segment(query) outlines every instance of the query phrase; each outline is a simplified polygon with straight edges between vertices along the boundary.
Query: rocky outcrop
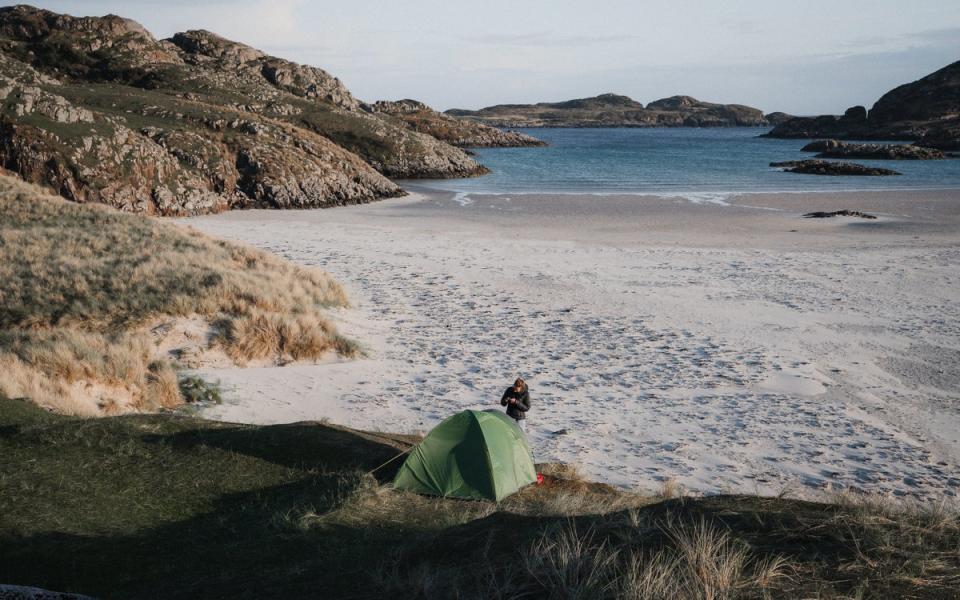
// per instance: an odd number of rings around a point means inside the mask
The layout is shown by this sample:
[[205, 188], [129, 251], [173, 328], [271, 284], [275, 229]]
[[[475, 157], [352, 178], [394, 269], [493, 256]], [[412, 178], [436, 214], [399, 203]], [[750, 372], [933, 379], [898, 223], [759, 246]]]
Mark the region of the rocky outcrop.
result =
[[705, 127], [762, 126], [769, 123], [760, 110], [748, 106], [733, 104], [719, 104], [704, 102], [688, 96], [674, 96], [652, 102], [646, 106], [626, 96], [611, 94], [604, 94], [599, 96], [553, 103], [496, 105], [475, 111], [459, 109], [448, 110], [445, 114], [468, 119], [496, 127]]
[[837, 139], [872, 139], [867, 122], [865, 109], [861, 111], [862, 107], [850, 107], [843, 116], [822, 115], [815, 117], [795, 117], [783, 121], [761, 137], [788, 138], [800, 139], [805, 138], [829, 137]]
[[159, 42], [140, 23], [114, 15], [99, 17], [77, 17], [34, 8], [25, 4], [0, 8], [0, 36], [5, 40], [4, 51], [14, 52], [16, 56], [39, 67], [63, 68], [69, 73], [98, 78], [98, 71], [116, 71], [160, 63], [176, 64], [180, 62], [176, 54]]
[[924, 147], [932, 148], [944, 151], [956, 151], [960, 150], [960, 121], [950, 124], [944, 124], [938, 127], [926, 131], [915, 143]]
[[960, 148], [960, 60], [914, 82], [902, 85], [882, 96], [868, 112], [863, 106], [850, 107], [843, 116], [796, 117], [782, 122], [766, 135], [778, 138], [815, 138], [893, 140], [914, 140], [919, 144], [941, 149]]
[[457, 147], [527, 147], [546, 146], [545, 142], [531, 136], [519, 132], [507, 131], [494, 127], [441, 113], [416, 100], [405, 99], [397, 101], [379, 101], [370, 106], [373, 112], [383, 116], [391, 117], [414, 131], [424, 133]]
[[340, 81], [322, 69], [295, 63], [267, 55], [260, 50], [223, 38], [206, 30], [192, 30], [176, 34], [168, 41], [179, 50], [179, 56], [188, 64], [210, 67], [246, 82], [261, 83], [259, 93], [272, 92], [263, 83], [290, 93], [301, 98], [320, 99], [339, 107], [349, 109], [357, 109], [360, 104]]
[[777, 111], [778, 112], [767, 113], [764, 117], [768, 124], [775, 126], [794, 118], [794, 116], [786, 113]]
[[935, 149], [923, 147], [911, 144], [859, 144], [830, 139], [814, 141], [803, 147], [800, 151], [809, 152], [817, 152], [816, 158], [851, 158], [885, 160], [930, 160], [946, 158], [943, 152]]
[[802, 216], [805, 218], [831, 218], [841, 216], [853, 217], [867, 219], [874, 219], [878, 218], [874, 215], [853, 210], [843, 209], [844, 210], [830, 211], [819, 211], [807, 213]]
[[781, 168], [786, 172], [818, 175], [839, 176], [887, 176], [900, 175], [900, 173], [889, 169], [870, 167], [854, 163], [809, 159], [796, 161], [772, 162], [769, 166]]
[[370, 111], [337, 79], [322, 69], [290, 62], [200, 29], [178, 33], [168, 40], [157, 40], [138, 23], [115, 16], [78, 18], [25, 6], [0, 8], [0, 120], [0, 166], [80, 202], [104, 202], [123, 209], [166, 215], [197, 214], [239, 207], [321, 207], [369, 201], [404, 193], [386, 177], [461, 177], [487, 172], [465, 152], [390, 116]]
[[22, 86], [15, 80], [0, 74], [0, 100], [6, 100], [8, 104], [8, 109], [15, 117], [25, 117], [31, 115], [43, 117], [57, 123], [90, 123], [94, 122], [93, 113], [89, 110], [75, 106], [62, 97], [35, 86]]

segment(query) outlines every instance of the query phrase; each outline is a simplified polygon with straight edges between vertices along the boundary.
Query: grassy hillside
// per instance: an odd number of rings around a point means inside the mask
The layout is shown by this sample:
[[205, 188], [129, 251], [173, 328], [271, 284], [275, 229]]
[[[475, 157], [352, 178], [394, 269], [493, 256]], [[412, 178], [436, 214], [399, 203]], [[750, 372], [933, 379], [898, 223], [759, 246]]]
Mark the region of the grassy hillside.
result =
[[893, 504], [846, 500], [832, 505], [786, 499], [728, 496], [694, 499], [648, 498], [581, 481], [559, 466], [540, 467], [549, 474], [545, 485], [528, 488], [500, 504], [426, 498], [389, 487], [398, 460], [372, 475], [368, 473], [416, 441], [406, 436], [366, 433], [316, 422], [263, 427], [222, 424], [176, 415], [131, 415], [85, 421], [51, 414], [21, 401], [0, 400], [0, 582], [87, 593], [104, 598], [387, 598], [956, 598], [960, 577], [960, 524], [955, 511], [904, 509]]
[[63, 413], [87, 415], [177, 406], [182, 400], [176, 376], [166, 355], [157, 349], [166, 328], [175, 329], [179, 319], [192, 319], [204, 325], [199, 333], [210, 337], [200, 345], [221, 352], [234, 361], [314, 359], [332, 350], [346, 355], [356, 351], [351, 343], [340, 337], [321, 313], [325, 307], [344, 306], [348, 299], [339, 284], [323, 272], [304, 269], [258, 250], [214, 239], [188, 229], [100, 206], [73, 204], [10, 177], [0, 176], [0, 335], [0, 393], [10, 397], [28, 397], [42, 405]]

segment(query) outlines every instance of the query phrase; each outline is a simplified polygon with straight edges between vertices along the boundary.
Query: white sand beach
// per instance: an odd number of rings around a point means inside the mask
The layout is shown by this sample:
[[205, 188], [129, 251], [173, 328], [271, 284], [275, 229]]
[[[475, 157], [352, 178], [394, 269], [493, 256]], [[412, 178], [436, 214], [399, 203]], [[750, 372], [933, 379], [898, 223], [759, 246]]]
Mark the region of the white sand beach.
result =
[[[324, 419], [358, 428], [421, 433], [460, 409], [497, 407], [501, 392], [518, 374], [527, 377], [533, 398], [529, 435], [537, 459], [575, 462], [587, 476], [626, 486], [652, 490], [671, 478], [693, 492], [811, 493], [832, 487], [935, 498], [960, 492], [960, 191], [766, 194], [710, 198], [550, 195], [459, 195], [421, 190], [411, 197], [362, 206], [310, 211], [242, 211], [185, 220], [190, 226], [228, 239], [246, 242], [302, 264], [325, 268], [347, 287], [354, 307], [331, 314], [341, 331], [365, 345], [367, 359], [244, 369], [207, 368], [202, 373], [223, 383], [225, 403], [203, 410], [204, 416], [234, 422], [271, 423]], [[803, 219], [802, 212], [841, 209], [864, 210], [880, 218]]]

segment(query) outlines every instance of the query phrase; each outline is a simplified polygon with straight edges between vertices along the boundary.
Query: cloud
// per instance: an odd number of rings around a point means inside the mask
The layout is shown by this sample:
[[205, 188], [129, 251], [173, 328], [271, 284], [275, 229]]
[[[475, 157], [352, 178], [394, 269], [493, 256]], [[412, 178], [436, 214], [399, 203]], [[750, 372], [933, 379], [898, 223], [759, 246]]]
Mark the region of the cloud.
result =
[[861, 36], [853, 39], [840, 42], [840, 46], [849, 49], [854, 52], [858, 50], [865, 53], [902, 50], [918, 47], [935, 46], [949, 46], [958, 49], [958, 58], [960, 58], [960, 28], [939, 28], [941, 29], [926, 30], [898, 35], [882, 36]]
[[486, 34], [461, 38], [469, 42], [480, 44], [503, 46], [541, 47], [579, 47], [600, 45], [635, 40], [640, 36], [632, 35], [558, 35], [550, 31], [510, 34]]

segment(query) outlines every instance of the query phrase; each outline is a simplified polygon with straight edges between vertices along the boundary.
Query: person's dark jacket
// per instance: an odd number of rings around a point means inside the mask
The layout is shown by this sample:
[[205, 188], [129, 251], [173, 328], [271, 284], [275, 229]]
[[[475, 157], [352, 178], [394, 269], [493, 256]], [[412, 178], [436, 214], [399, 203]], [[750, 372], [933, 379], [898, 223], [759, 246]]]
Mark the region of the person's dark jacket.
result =
[[[525, 413], [530, 409], [530, 400], [529, 393], [526, 389], [521, 392], [517, 392], [511, 385], [504, 393], [501, 399], [501, 405], [507, 407], [507, 415], [517, 420], [525, 419]], [[516, 399], [516, 403], [512, 404], [508, 401], [512, 398]]]

